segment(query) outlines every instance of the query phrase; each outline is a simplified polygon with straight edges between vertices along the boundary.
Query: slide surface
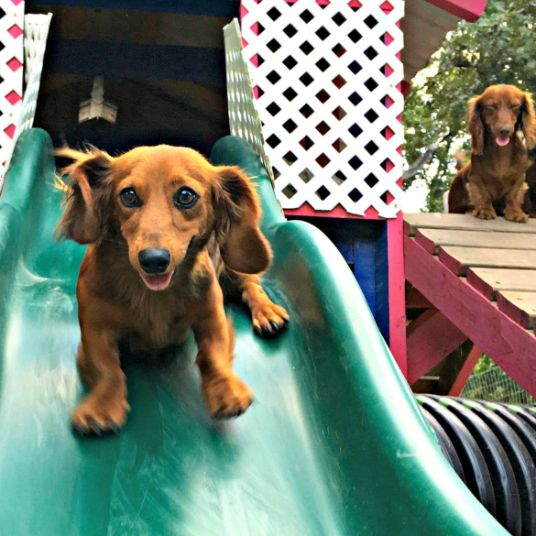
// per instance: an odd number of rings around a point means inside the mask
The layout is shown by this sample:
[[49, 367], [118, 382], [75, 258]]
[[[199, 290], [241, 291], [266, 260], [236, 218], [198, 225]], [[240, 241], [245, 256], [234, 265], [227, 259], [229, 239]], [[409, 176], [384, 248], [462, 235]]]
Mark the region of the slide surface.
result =
[[71, 242], [56, 243], [52, 234], [60, 214], [61, 195], [53, 188], [54, 165], [48, 134], [32, 129], [19, 140], [0, 204], [0, 533], [12, 536], [170, 535], [218, 536], [385, 535], [484, 535], [507, 534], [472, 496], [445, 461], [408, 388], [379, 333], [362, 294], [344, 260], [324, 235], [304, 222], [286, 222], [278, 208], [268, 178], [249, 147], [237, 138], [224, 138], [216, 144], [212, 157], [216, 163], [235, 163], [246, 169], [254, 178], [263, 200], [263, 229], [274, 247], [275, 261], [265, 280], [269, 294], [289, 308], [292, 320], [288, 330], [279, 339], [264, 341], [253, 334], [248, 316], [239, 306], [229, 306], [237, 330], [236, 370], [256, 393], [256, 402], [242, 418], [219, 424], [207, 417], [201, 398], [192, 339], [168, 362], [131, 364], [126, 367], [131, 415], [122, 434], [98, 439], [77, 437], [70, 431], [68, 415], [82, 394], [73, 356], [79, 340], [75, 285], [83, 248]]

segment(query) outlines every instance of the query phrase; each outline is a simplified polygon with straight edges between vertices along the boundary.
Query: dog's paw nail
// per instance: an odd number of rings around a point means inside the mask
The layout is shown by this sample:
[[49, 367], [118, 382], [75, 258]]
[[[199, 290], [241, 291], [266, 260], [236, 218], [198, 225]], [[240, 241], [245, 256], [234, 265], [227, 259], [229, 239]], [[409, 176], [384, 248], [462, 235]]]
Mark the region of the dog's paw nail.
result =
[[89, 432], [89, 428], [85, 425], [81, 423], [72, 423], [72, 428], [74, 432], [80, 435], [84, 436], [88, 434]]
[[108, 420], [108, 425], [110, 429], [115, 435], [119, 435], [120, 431], [121, 431], [121, 427], [111, 419]]
[[91, 421], [90, 424], [90, 428], [92, 432], [98, 436], [102, 435], [103, 430], [102, 429], [99, 424], [94, 421]]

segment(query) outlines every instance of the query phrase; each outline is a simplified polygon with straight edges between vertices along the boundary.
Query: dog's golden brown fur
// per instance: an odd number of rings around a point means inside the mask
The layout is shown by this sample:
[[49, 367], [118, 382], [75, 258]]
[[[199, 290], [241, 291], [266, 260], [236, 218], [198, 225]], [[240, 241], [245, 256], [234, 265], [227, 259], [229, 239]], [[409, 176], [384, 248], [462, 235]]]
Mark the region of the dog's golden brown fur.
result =
[[201, 374], [203, 395], [209, 412], [219, 419], [242, 414], [252, 402], [252, 392], [232, 370], [233, 348], [233, 329], [224, 312], [222, 289], [217, 278], [222, 268], [242, 293], [242, 298], [251, 310], [254, 328], [262, 334], [274, 334], [283, 328], [288, 319], [287, 311], [270, 301], [262, 288], [258, 274], [267, 269], [271, 258], [270, 248], [259, 228], [260, 209], [256, 194], [248, 179], [239, 168], [228, 166], [214, 166], [192, 149], [167, 146], [141, 147], [114, 158], [96, 148], [84, 153], [68, 149], [57, 151], [58, 156], [72, 161], [63, 171], [69, 177], [65, 211], [58, 227], [58, 235], [89, 245], [80, 270], [77, 288], [81, 342], [77, 357], [79, 370], [89, 392], [72, 414], [73, 427], [83, 433], [99, 433], [120, 428], [125, 422], [128, 409], [125, 380], [120, 364], [119, 346], [126, 345], [132, 353], [152, 353], [183, 342], [189, 329], [193, 329], [198, 348], [197, 362]]
[[471, 161], [457, 173], [450, 188], [448, 200], [449, 212], [460, 213], [471, 211], [474, 216], [483, 219], [494, 219], [498, 211], [504, 214], [505, 219], [518, 222], [526, 222], [529, 216], [523, 211], [522, 206], [527, 187], [525, 183], [525, 173], [530, 164], [527, 151], [536, 144], [536, 121], [533, 103], [530, 95], [514, 86], [502, 84], [488, 87], [482, 94], [470, 100], [468, 110], [468, 128], [472, 138], [472, 148]]

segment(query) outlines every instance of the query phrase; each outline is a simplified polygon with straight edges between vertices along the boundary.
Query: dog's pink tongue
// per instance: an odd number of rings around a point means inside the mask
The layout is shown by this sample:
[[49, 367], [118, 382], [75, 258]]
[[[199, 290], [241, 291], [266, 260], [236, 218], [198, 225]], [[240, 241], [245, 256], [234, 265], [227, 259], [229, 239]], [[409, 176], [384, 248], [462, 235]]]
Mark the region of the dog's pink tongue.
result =
[[498, 145], [501, 147], [507, 146], [509, 144], [510, 138], [508, 137], [504, 138], [498, 137], [496, 139], [497, 146]]
[[161, 291], [167, 289], [171, 282], [173, 272], [167, 274], [161, 275], [143, 275], [142, 278], [145, 284], [150, 290], [155, 291]]

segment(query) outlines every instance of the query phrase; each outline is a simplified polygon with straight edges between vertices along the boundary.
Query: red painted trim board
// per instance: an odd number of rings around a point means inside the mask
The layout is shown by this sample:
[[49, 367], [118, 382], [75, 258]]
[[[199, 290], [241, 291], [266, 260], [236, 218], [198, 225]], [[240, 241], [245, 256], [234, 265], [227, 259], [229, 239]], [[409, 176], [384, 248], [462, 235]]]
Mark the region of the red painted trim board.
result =
[[454, 15], [459, 18], [461, 18], [470, 22], [475, 22], [483, 13], [487, 3], [487, 0], [425, 0], [428, 2]]
[[407, 353], [406, 330], [405, 299], [404, 268], [404, 257], [402, 231], [403, 231], [403, 221], [401, 215], [397, 219], [387, 220], [387, 247], [388, 269], [389, 315], [389, 344], [391, 351], [403, 374], [407, 377]]
[[429, 254], [414, 240], [406, 236], [404, 242], [406, 279], [412, 284], [448, 319], [483, 351], [486, 353], [517, 382], [532, 395], [536, 395], [536, 337], [518, 325], [464, 280], [453, 273], [435, 257]]
[[489, 300], [495, 300], [495, 293], [493, 287], [488, 283], [480, 278], [469, 268], [468, 268], [466, 272], [466, 276], [467, 282]]
[[443, 264], [452, 272], [457, 275], [465, 275], [466, 271], [466, 267], [455, 257], [450, 255], [442, 248], [440, 247], [438, 257], [442, 264]]
[[[420, 229], [417, 229], [415, 233], [415, 238], [416, 240], [428, 253], [433, 254], [436, 252], [436, 244], [431, 240], [423, 235]], [[407, 234], [407, 232], [404, 233]]]
[[531, 322], [531, 318], [527, 312], [516, 304], [510, 301], [499, 291], [497, 294], [497, 304], [498, 308], [502, 311], [509, 317], [524, 328], [528, 329], [532, 327]]

